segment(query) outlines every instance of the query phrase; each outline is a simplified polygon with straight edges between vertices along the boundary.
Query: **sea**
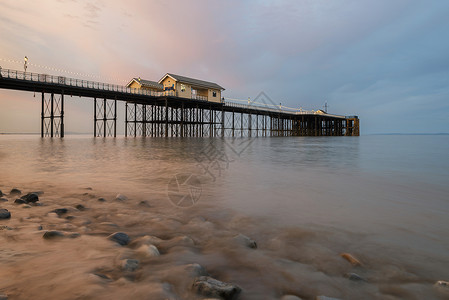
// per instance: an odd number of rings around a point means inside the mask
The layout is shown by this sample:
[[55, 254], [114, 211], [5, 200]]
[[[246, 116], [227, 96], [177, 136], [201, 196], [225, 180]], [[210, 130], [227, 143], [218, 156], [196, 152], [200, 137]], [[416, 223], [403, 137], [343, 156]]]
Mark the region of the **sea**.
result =
[[[10, 267], [0, 269], [0, 293], [13, 295], [12, 299], [40, 298], [77, 299], [144, 298], [153, 293], [172, 299], [195, 299], [194, 294], [176, 272], [166, 275], [167, 271], [185, 263], [199, 263], [216, 279], [237, 284], [242, 290], [239, 299], [278, 299], [286, 295], [295, 295], [303, 299], [313, 299], [321, 295], [343, 299], [449, 299], [448, 288], [436, 283], [449, 280], [449, 135], [365, 135], [358, 137], [283, 137], [231, 138], [148, 138], [136, 137], [96, 138], [86, 135], [69, 135], [64, 138], [41, 138], [35, 135], [0, 135], [0, 189], [6, 197], [0, 206], [12, 212], [12, 220], [0, 222], [13, 230], [0, 231], [0, 262]], [[106, 268], [108, 260], [117, 261], [116, 254], [103, 257], [97, 253], [84, 256], [83, 247], [117, 247], [93, 239], [104, 238], [113, 229], [104, 229], [104, 222], [112, 222], [134, 239], [149, 235], [166, 241], [180, 235], [188, 236], [194, 246], [171, 247], [160, 244], [161, 257], [168, 256], [164, 261], [142, 257], [139, 276], [127, 277], [114, 267]], [[47, 228], [81, 232], [81, 237], [72, 241], [62, 241], [56, 246], [41, 242], [40, 224]], [[39, 191], [41, 206], [26, 209], [14, 204], [14, 198], [7, 195], [13, 187], [25, 192]], [[87, 208], [85, 212], [72, 212], [76, 217], [88, 219], [83, 224], [47, 215], [51, 207], [72, 207], [80, 203]], [[257, 249], [241, 247], [234, 235], [244, 235], [257, 243]], [[342, 257], [341, 253], [348, 253], [360, 262], [356, 267]], [[106, 274], [98, 280], [83, 276], [99, 270]], [[72, 276], [79, 279], [70, 284], [66, 272], [74, 268]], [[102, 261], [102, 265], [91, 271], [95, 261]], [[48, 260], [60, 261], [59, 267], [52, 266]], [[80, 292], [79, 284], [89, 287]], [[80, 267], [73, 268], [74, 259]], [[62, 246], [76, 249], [71, 252]]]

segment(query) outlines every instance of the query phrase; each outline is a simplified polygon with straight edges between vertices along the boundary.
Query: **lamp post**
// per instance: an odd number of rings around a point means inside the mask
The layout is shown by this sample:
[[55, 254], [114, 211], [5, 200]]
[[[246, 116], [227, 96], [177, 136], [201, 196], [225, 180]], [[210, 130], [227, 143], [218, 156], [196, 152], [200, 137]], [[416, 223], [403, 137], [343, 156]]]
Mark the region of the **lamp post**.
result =
[[28, 59], [26, 55], [24, 58], [24, 72], [26, 72]]

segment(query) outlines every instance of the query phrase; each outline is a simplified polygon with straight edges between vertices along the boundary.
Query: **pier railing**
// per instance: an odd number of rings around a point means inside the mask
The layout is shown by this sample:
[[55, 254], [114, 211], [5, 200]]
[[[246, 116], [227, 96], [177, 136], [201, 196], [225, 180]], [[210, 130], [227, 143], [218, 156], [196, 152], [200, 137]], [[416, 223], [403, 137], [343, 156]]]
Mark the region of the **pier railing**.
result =
[[[77, 79], [63, 76], [59, 76], [21, 71], [9, 69], [2, 69], [0, 66], [0, 77], [34, 82], [38, 82], [50, 84], [54, 84], [60, 86], [68, 86], [89, 89], [110, 91], [130, 94], [156, 97], [167, 96], [177, 97], [177, 92], [172, 90], [166, 91], [154, 91], [145, 89], [131, 88], [121, 85], [111, 84], [93, 81]], [[223, 98], [222, 101], [223, 105], [230, 107], [259, 110], [280, 113], [284, 113], [298, 115], [323, 114], [323, 111], [304, 110], [300, 108], [292, 108], [280, 105], [276, 105], [252, 101], [227, 98]], [[207, 101], [207, 97], [198, 95], [192, 95], [192, 99], [196, 100]], [[330, 115], [326, 115], [341, 118], [346, 118], [342, 116]]]

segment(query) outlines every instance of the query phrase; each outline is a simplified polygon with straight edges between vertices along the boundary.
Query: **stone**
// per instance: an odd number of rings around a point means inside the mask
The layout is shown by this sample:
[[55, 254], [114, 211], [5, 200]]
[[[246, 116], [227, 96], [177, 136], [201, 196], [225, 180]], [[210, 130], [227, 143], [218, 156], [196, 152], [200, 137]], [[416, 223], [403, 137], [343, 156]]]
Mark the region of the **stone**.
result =
[[116, 232], [112, 234], [107, 238], [123, 246], [128, 244], [130, 242], [130, 238], [129, 237], [126, 233], [120, 232]]
[[0, 202], [8, 202], [8, 199], [4, 198], [0, 198]]
[[43, 230], [43, 226], [41, 225], [40, 224], [37, 228], [37, 230], [40, 230], [38, 231]]
[[280, 300], [302, 300], [302, 299], [296, 296], [292, 295], [285, 295], [283, 296], [282, 296]]
[[122, 269], [126, 271], [133, 272], [137, 270], [139, 266], [139, 260], [135, 259], [126, 259], [122, 261]]
[[30, 208], [33, 206], [26, 204], [22, 204], [21, 207], [24, 208]]
[[67, 208], [57, 208], [59, 209], [55, 209], [52, 211], [51, 212], [55, 213], [59, 216], [60, 216], [67, 213], [68, 212]]
[[329, 297], [325, 296], [318, 296], [314, 299], [317, 300], [342, 300], [338, 298]]
[[0, 300], [8, 300], [8, 296], [4, 294], [0, 294]]
[[435, 286], [444, 288], [449, 289], [449, 282], [447, 281], [437, 281], [435, 284]]
[[240, 244], [246, 247], [254, 249], [257, 249], [257, 243], [253, 240], [246, 236], [242, 234], [239, 234], [233, 238], [236, 241]]
[[104, 202], [107, 201], [103, 198], [98, 198], [98, 201], [100, 202]]
[[366, 281], [366, 280], [357, 274], [355, 273], [346, 273], [344, 276], [350, 280], [355, 281]]
[[340, 256], [345, 259], [349, 262], [354, 266], [360, 266], [362, 265], [360, 261], [351, 254], [349, 253], [341, 253]]
[[184, 269], [188, 275], [188, 276], [193, 278], [203, 276], [207, 276], [209, 275], [205, 269], [205, 268], [200, 265], [196, 263], [192, 263], [194, 264], [189, 264], [184, 266]]
[[6, 209], [0, 209], [0, 219], [7, 219], [11, 218], [11, 213]]
[[229, 300], [236, 299], [241, 292], [241, 288], [235, 285], [223, 282], [220, 281], [208, 276], [201, 276], [196, 278], [192, 286], [192, 289], [199, 294], [206, 297], [217, 297], [222, 299]]
[[16, 204], [26, 204], [26, 201], [20, 198], [17, 199], [13, 202]]
[[0, 189], [0, 197], [2, 197], [4, 195]]
[[15, 188], [13, 188], [10, 192], [10, 194], [11, 196], [16, 195], [20, 195], [22, 193], [19, 189]]
[[115, 199], [119, 201], [125, 201], [129, 199], [125, 196], [121, 194], [117, 194]]
[[81, 234], [76, 232], [71, 232], [73, 233], [69, 233], [67, 236], [67, 237], [72, 238], [77, 238], [81, 236]]
[[85, 207], [81, 204], [79, 204], [75, 206], [75, 208], [81, 211], [84, 211], [85, 209]]
[[147, 258], [160, 256], [160, 253], [157, 247], [153, 245], [141, 245], [136, 251], [136, 253], [142, 256]]
[[39, 201], [39, 197], [38, 194], [33, 192], [34, 193], [29, 193], [21, 197], [21, 199], [25, 200], [27, 204], [28, 203], [35, 203]]
[[11, 230], [13, 229], [8, 226], [4, 225], [0, 225], [0, 231], [7, 230]]
[[53, 230], [49, 231], [46, 231], [43, 236], [44, 239], [52, 239], [57, 238], [64, 237], [64, 233], [63, 233], [59, 231]]

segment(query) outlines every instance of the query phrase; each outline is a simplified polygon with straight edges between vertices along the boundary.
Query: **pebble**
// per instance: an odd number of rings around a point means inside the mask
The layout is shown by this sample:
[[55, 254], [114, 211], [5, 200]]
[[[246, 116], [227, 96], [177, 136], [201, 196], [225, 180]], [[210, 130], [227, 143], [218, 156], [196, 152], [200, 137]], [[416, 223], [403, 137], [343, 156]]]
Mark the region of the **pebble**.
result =
[[257, 243], [253, 240], [246, 236], [242, 234], [239, 234], [233, 238], [236, 241], [240, 244], [249, 248], [256, 249], [257, 249]]
[[9, 228], [11, 227], [5, 225], [1, 225], [0, 227], [0, 231], [7, 230], [12, 230], [12, 228]]
[[62, 232], [54, 230], [50, 230], [52, 231], [46, 231], [43, 236], [44, 239], [51, 239], [55, 238], [64, 237], [64, 234]]
[[31, 206], [27, 204], [22, 204], [21, 207], [24, 208], [31, 208]]
[[84, 211], [85, 210], [85, 206], [81, 205], [83, 204], [79, 204], [75, 206], [75, 208], [81, 211]]
[[283, 296], [282, 296], [280, 300], [302, 300], [302, 299], [296, 296], [292, 295], [285, 295]]
[[317, 300], [342, 300], [338, 298], [329, 297], [325, 296], [318, 296], [314, 299]]
[[21, 199], [25, 200], [26, 203], [34, 203], [39, 201], [39, 197], [37, 193], [33, 192], [34, 193], [29, 193], [21, 197]]
[[6, 209], [0, 209], [0, 219], [7, 219], [11, 218], [11, 216], [10, 212]]
[[19, 189], [15, 188], [14, 188], [10, 191], [10, 195], [20, 195], [22, 193]]
[[117, 194], [115, 199], [119, 201], [125, 201], [129, 199], [125, 196], [121, 194]]
[[345, 259], [349, 262], [354, 266], [360, 266], [362, 265], [360, 261], [351, 254], [347, 253], [341, 253], [340, 256]]
[[196, 263], [191, 264], [185, 265], [184, 269], [190, 277], [194, 278], [196, 277], [203, 276], [207, 276], [209, 275], [205, 269], [205, 268], [200, 265]]
[[350, 280], [355, 281], [366, 281], [366, 280], [357, 274], [355, 273], [348, 273], [344, 275], [344, 276]]
[[151, 257], [155, 257], [160, 256], [160, 253], [157, 247], [153, 245], [141, 245], [135, 252], [147, 258]]
[[8, 199], [4, 198], [0, 198], [0, 202], [8, 202]]
[[138, 269], [139, 265], [139, 260], [135, 259], [126, 259], [122, 261], [122, 269], [126, 271], [132, 272]]
[[211, 297], [215, 297], [223, 299], [228, 300], [236, 299], [241, 292], [241, 288], [235, 285], [223, 282], [220, 281], [208, 276], [203, 276], [196, 278], [192, 286], [192, 289], [202, 296]]
[[98, 198], [98, 201], [100, 202], [104, 202], [107, 201], [103, 198]]
[[446, 288], [449, 289], [449, 282], [447, 281], [437, 281], [435, 284], [435, 286], [440, 287]]
[[26, 201], [23, 199], [19, 198], [15, 200], [14, 203], [17, 204], [26, 204]]
[[52, 211], [51, 212], [55, 213], [59, 216], [60, 216], [67, 213], [68, 212], [67, 208], [57, 208], [59, 209], [55, 209]]
[[2, 197], [4, 195], [0, 189], [0, 197]]
[[112, 234], [107, 238], [109, 239], [116, 242], [121, 245], [123, 246], [128, 244], [130, 242], [130, 238], [129, 237], [126, 233], [121, 232], [117, 232]]

